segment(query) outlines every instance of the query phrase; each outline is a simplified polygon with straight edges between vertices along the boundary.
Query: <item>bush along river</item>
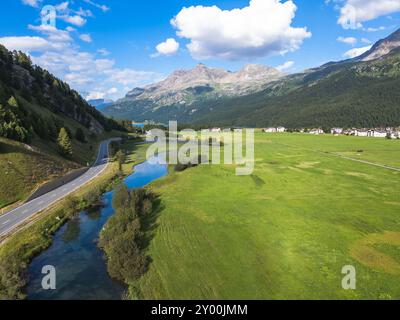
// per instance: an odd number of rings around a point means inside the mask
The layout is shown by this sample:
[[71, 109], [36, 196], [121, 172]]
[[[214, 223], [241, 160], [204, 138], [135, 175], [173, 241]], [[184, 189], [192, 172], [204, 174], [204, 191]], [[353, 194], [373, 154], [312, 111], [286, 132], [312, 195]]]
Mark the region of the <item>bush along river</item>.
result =
[[[61, 228], [55, 235], [51, 247], [32, 260], [28, 270], [29, 280], [27, 290], [27, 300], [121, 300], [126, 288], [123, 284], [109, 278], [104, 254], [97, 244], [100, 233], [107, 221], [114, 213], [112, 206], [113, 190], [102, 196], [104, 206], [95, 211], [83, 211]], [[151, 159], [135, 167], [135, 172], [123, 180], [129, 189], [140, 188], [164, 176], [169, 172], [167, 166], [156, 163], [155, 159]], [[46, 274], [41, 274], [44, 266], [53, 266], [56, 271], [56, 290], [43, 290], [42, 281]]]

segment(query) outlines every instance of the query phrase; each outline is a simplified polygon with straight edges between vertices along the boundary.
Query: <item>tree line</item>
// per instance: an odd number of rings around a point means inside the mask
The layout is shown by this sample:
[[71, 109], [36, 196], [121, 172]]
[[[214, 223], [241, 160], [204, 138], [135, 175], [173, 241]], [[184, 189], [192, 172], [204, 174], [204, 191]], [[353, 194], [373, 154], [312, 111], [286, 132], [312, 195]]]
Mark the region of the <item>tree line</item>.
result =
[[101, 233], [99, 243], [99, 247], [103, 249], [107, 258], [107, 266], [110, 276], [115, 279], [130, 284], [139, 279], [147, 270], [149, 263], [149, 259], [144, 252], [146, 244], [144, 222], [148, 220], [154, 209], [153, 204], [156, 198], [154, 194], [144, 189], [129, 190], [125, 184], [122, 184], [117, 187], [113, 197], [112, 204], [116, 214], [112, 216]]

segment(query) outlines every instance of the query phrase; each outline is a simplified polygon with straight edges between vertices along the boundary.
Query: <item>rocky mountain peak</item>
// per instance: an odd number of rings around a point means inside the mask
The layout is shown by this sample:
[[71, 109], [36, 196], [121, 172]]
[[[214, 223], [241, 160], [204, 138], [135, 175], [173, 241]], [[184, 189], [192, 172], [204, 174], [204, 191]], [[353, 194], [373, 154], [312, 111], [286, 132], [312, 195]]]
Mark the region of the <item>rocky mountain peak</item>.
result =
[[386, 38], [379, 41], [368, 51], [355, 59], [355, 60], [360, 61], [370, 61], [378, 59], [388, 54], [393, 50], [397, 48], [400, 48], [400, 29], [399, 29]]

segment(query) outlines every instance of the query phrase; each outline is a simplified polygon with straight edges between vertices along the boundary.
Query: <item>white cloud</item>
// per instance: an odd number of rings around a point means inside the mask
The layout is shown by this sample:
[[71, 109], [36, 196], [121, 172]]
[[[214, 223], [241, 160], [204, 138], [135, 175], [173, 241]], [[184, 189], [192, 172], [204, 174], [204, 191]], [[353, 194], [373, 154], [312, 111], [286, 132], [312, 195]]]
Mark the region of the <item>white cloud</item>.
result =
[[106, 94], [105, 92], [93, 91], [94, 92], [90, 92], [88, 96], [84, 99], [88, 100], [91, 100], [104, 99], [104, 98]]
[[176, 29], [178, 36], [189, 39], [191, 43], [187, 46], [193, 57], [198, 59], [217, 58], [233, 60], [243, 58], [267, 56], [273, 54], [282, 54], [299, 49], [305, 39], [312, 35], [306, 28], [295, 28], [291, 25], [298, 7], [290, 0], [283, 3], [279, 0], [251, 0], [248, 6], [240, 9], [222, 10], [216, 6], [209, 7], [201, 6], [194, 6], [187, 8], [183, 8], [171, 22]]
[[364, 30], [368, 32], [373, 32], [382, 31], [386, 30], [386, 27], [385, 26], [381, 26], [379, 27], [370, 27]]
[[368, 44], [372, 43], [372, 41], [366, 38], [362, 38], [361, 41], [363, 43]]
[[118, 92], [118, 89], [115, 87], [111, 88], [106, 92], [109, 94], [114, 94]]
[[111, 55], [110, 54], [110, 53], [107, 49], [103, 48], [99, 49], [97, 51], [100, 55], [105, 56]]
[[37, 31], [47, 36], [47, 39], [52, 42], [71, 42], [72, 40], [71, 36], [70, 35], [70, 31], [68, 28], [65, 30], [61, 30], [49, 25], [42, 25], [36, 26], [32, 25], [28, 25], [28, 29], [32, 30]]
[[[98, 91], [92, 91], [84, 98], [87, 100], [92, 100], [103, 99], [107, 97], [105, 96], [112, 96], [119, 92], [119, 90], [115, 87], [111, 87], [113, 88], [103, 90], [101, 89]], [[130, 90], [129, 88], [128, 90]]]
[[55, 6], [56, 10], [60, 11], [64, 11], [68, 9], [69, 3], [68, 1], [64, 2], [63, 2]]
[[288, 61], [284, 63], [283, 64], [276, 67], [276, 69], [282, 72], [287, 70], [291, 68], [296, 63], [293, 61]]
[[87, 20], [78, 15], [59, 15], [58, 17], [66, 22], [76, 26], [80, 27], [86, 24]]
[[91, 35], [89, 34], [82, 34], [78, 37], [83, 41], [89, 43], [93, 42], [92, 41]]
[[85, 2], [92, 5], [101, 10], [104, 12], [106, 12], [110, 10], [110, 8], [109, 7], [105, 5], [101, 5], [93, 1], [89, 0], [84, 0], [84, 2]]
[[76, 14], [84, 17], [92, 17], [94, 16], [91, 10], [81, 8], [77, 11], [75, 11]]
[[[112, 59], [96, 59], [95, 55], [88, 52], [79, 51], [75, 45], [71, 45], [59, 51], [49, 50], [38, 56], [33, 56], [33, 62], [48, 70], [60, 78], [68, 82], [72, 87], [80, 92], [99, 92], [104, 93], [104, 97], [118, 98], [118, 94], [124, 92], [123, 88], [127, 86], [131, 88], [137, 86], [141, 86], [161, 80], [160, 75], [154, 72], [140, 71], [128, 68], [124, 69], [115, 68], [115, 61]], [[111, 87], [119, 91], [108, 89]]]
[[159, 74], [153, 72], [141, 71], [134, 70], [125, 68], [127, 69], [115, 69], [106, 71], [109, 77], [109, 81], [117, 83], [125, 86], [132, 87], [139, 86], [144, 83], [150, 83], [158, 81], [162, 79]]
[[340, 9], [340, 16], [337, 22], [345, 28], [358, 28], [362, 27], [362, 22], [370, 21], [382, 16], [396, 12], [400, 11], [400, 0], [345, 0], [344, 5]]
[[23, 4], [28, 5], [34, 7], [38, 7], [40, 2], [43, 0], [22, 0], [22, 2]]
[[372, 48], [372, 46], [368, 46], [360, 48], [355, 48], [348, 51], [344, 54], [344, 57], [349, 58], [351, 59], [359, 56], [366, 52]]
[[58, 50], [62, 50], [65, 46], [61, 43], [53, 43], [41, 37], [22, 36], [20, 37], [4, 37], [0, 38], [0, 44], [4, 45], [7, 49], [12, 50], [18, 50], [30, 53], [31, 52], [42, 52], [49, 49]]
[[176, 54], [178, 52], [180, 45], [174, 38], [170, 38], [163, 42], [161, 43], [156, 46], [157, 53], [151, 56], [154, 57], [161, 55], [165, 55], [168, 56]]
[[353, 37], [339, 37], [338, 36], [337, 41], [340, 42], [347, 44], [354, 45], [357, 43], [357, 39]]

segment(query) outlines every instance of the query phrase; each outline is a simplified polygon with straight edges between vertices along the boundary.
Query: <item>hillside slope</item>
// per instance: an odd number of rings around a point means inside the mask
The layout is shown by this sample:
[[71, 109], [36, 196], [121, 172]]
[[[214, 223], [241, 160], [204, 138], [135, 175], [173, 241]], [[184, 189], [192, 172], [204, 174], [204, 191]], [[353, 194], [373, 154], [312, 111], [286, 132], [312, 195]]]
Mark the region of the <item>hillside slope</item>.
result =
[[20, 200], [26, 199], [37, 186], [46, 181], [64, 174], [80, 166], [72, 161], [67, 161], [48, 154], [39, 152], [38, 150], [21, 143], [6, 139], [0, 137], [0, 163], [1, 167], [0, 174], [0, 208]]

